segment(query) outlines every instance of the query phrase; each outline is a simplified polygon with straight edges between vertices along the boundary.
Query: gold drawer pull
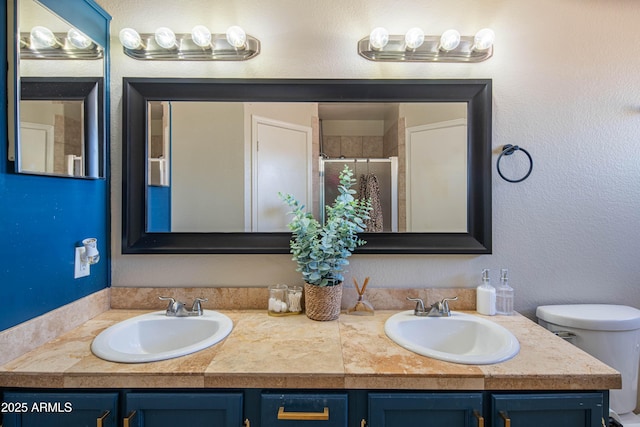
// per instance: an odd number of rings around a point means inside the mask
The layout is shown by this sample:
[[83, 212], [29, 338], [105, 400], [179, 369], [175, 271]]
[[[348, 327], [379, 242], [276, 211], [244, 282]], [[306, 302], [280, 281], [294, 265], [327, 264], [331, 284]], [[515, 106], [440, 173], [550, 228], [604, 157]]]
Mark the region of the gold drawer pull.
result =
[[131, 421], [132, 421], [136, 414], [136, 411], [134, 410], [130, 412], [128, 416], [123, 419], [123, 427], [132, 427]]
[[103, 427], [104, 423], [104, 422], [109, 415], [110, 415], [110, 411], [106, 410], [98, 419], [97, 417], [96, 426], [99, 427]]
[[474, 411], [473, 414], [474, 416], [477, 420], [478, 427], [484, 427], [484, 419], [480, 414], [478, 411]]
[[504, 426], [507, 427], [511, 427], [511, 421], [507, 413], [503, 411], [500, 411], [499, 413], [500, 417], [504, 420]]
[[299, 421], [308, 420], [329, 420], [329, 408], [325, 406], [323, 412], [285, 412], [285, 407], [279, 407], [277, 418], [279, 420], [301, 420]]

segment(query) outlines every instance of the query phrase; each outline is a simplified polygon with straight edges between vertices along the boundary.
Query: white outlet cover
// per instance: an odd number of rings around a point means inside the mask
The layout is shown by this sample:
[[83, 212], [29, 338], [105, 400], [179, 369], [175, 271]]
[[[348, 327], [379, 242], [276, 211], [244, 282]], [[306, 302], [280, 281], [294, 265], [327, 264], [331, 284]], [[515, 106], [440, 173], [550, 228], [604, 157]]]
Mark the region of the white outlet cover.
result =
[[79, 279], [77, 278], [85, 277], [90, 275], [90, 263], [83, 263], [81, 259], [83, 252], [84, 254], [85, 248], [83, 247], [76, 247], [75, 250], [74, 276], [74, 279]]

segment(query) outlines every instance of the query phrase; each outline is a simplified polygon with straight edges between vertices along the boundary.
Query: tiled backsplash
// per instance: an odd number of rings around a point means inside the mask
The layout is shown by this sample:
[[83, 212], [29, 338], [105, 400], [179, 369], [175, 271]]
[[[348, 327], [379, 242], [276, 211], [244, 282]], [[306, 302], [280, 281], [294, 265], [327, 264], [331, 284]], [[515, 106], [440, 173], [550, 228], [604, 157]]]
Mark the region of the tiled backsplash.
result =
[[[113, 287], [111, 291], [111, 309], [161, 309], [166, 307], [166, 302], [160, 301], [158, 296], [167, 296], [188, 303], [196, 297], [208, 298], [208, 302], [203, 304], [204, 308], [211, 309], [267, 309], [268, 297], [267, 287], [253, 288], [135, 288]], [[451, 309], [460, 310], [475, 310], [475, 288], [438, 288], [432, 289], [418, 288], [367, 288], [364, 296], [373, 305], [374, 309], [385, 310], [400, 310], [414, 308], [415, 303], [406, 300], [407, 296], [422, 298], [426, 304], [431, 304], [445, 297], [458, 296], [459, 300], [450, 302]], [[357, 299], [357, 294], [354, 287], [348, 286], [343, 288], [342, 308], [346, 309], [354, 305]]]

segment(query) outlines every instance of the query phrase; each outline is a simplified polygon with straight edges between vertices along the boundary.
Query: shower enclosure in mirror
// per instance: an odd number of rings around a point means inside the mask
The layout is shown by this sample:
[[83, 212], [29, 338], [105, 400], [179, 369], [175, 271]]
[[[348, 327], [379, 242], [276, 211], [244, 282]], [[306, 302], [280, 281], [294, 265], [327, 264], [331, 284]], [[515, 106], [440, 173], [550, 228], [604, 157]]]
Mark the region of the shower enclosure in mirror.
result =
[[16, 40], [9, 54], [13, 66], [8, 74], [10, 94], [9, 123], [15, 123], [9, 130], [8, 159], [17, 173], [80, 178], [101, 178], [105, 176], [106, 150], [106, 109], [105, 84], [108, 74], [108, 61], [107, 57], [109, 16], [92, 0], [19, 0], [8, 3], [12, 26], [9, 30], [10, 39]]
[[334, 198], [335, 176], [331, 171], [349, 165], [356, 173], [358, 195], [376, 201], [375, 220], [362, 235], [369, 243], [358, 250], [363, 253], [489, 253], [491, 249], [490, 148], [491, 109], [489, 80], [277, 80], [159, 79], [125, 78], [123, 100], [123, 174], [125, 181], [123, 200], [123, 253], [288, 253], [288, 209], [278, 196], [279, 192], [292, 194], [320, 219], [326, 203]]
[[336, 159], [320, 158], [320, 199], [318, 208], [320, 212], [320, 219], [323, 224], [326, 217], [326, 206], [331, 204], [339, 194], [336, 184], [339, 180], [339, 175], [346, 165], [353, 171], [357, 181], [352, 188], [356, 192], [353, 196], [362, 199], [371, 199], [372, 209], [369, 219], [365, 221], [367, 232], [398, 232], [398, 159], [396, 155], [388, 158], [340, 158]]

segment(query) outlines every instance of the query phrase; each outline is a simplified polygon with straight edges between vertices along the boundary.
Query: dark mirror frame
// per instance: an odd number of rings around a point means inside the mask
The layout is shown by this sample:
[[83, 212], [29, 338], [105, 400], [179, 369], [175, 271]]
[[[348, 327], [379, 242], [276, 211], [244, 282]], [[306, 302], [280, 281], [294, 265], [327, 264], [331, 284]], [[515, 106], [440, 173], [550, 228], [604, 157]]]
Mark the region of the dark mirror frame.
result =
[[147, 105], [148, 101], [208, 101], [253, 102], [464, 102], [468, 104], [468, 198], [467, 202], [468, 233], [360, 233], [367, 244], [355, 250], [360, 254], [491, 254], [492, 234], [491, 179], [492, 84], [491, 79], [431, 80], [379, 80], [239, 79], [174, 79], [123, 78], [123, 203], [122, 254], [270, 254], [289, 253], [290, 233], [239, 232], [217, 233], [189, 233], [179, 232], [151, 233], [146, 231]]
[[[22, 77], [20, 82], [21, 88], [20, 95], [22, 100], [52, 100], [63, 101], [76, 100], [83, 101], [84, 131], [84, 177], [75, 176], [72, 178], [100, 178], [100, 171], [104, 170], [105, 155], [104, 150], [104, 143], [103, 78], [97, 77], [70, 78], [64, 77], [53, 77], [49, 78], [39, 77]], [[19, 161], [19, 153], [16, 153], [16, 161]], [[27, 171], [20, 171], [20, 173], [30, 173]], [[55, 176], [65, 177], [62, 175], [56, 174]], [[37, 175], [46, 175], [41, 172]]]

